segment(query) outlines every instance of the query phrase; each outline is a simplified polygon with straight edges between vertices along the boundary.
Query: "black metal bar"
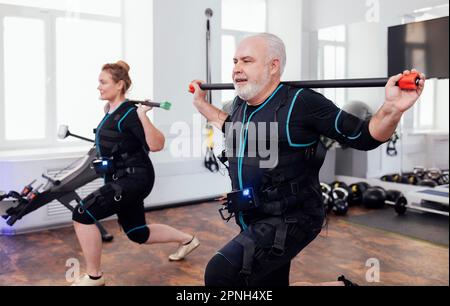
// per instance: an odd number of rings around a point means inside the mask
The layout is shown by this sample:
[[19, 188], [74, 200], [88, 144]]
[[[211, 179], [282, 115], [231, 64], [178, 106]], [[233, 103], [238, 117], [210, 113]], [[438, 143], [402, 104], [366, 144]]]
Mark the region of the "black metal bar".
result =
[[143, 101], [133, 100], [128, 101], [133, 104], [140, 104], [151, 107], [160, 107], [161, 103], [159, 102], [154, 102], [145, 100]]
[[167, 101], [163, 102], [155, 102], [148, 100], [144, 100], [146, 101], [128, 101], [134, 104], [138, 104], [145, 105], [150, 107], [161, 108], [166, 110], [170, 110], [171, 106], [171, 103]]
[[84, 140], [88, 142], [95, 143], [95, 141], [91, 139], [86, 138], [75, 134], [73, 134], [69, 132], [68, 131], [68, 135], [66, 136], [71, 136], [79, 139]]
[[[293, 87], [302, 88], [344, 88], [377, 87], [385, 87], [388, 81], [388, 78], [367, 78], [365, 79], [349, 79], [327, 80], [320, 80], [298, 81], [294, 81], [282, 82], [282, 83]], [[203, 90], [234, 90], [234, 83], [226, 83], [224, 84], [201, 84], [200, 87]]]

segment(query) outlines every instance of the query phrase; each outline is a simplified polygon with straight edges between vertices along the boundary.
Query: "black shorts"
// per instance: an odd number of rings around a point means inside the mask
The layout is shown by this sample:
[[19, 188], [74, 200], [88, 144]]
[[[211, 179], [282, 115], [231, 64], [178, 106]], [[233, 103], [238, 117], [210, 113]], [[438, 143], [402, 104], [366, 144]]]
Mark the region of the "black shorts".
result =
[[[132, 174], [122, 177], [115, 181], [110, 177], [105, 177], [105, 185], [98, 190], [103, 195], [97, 198], [95, 202], [84, 211], [83, 207], [79, 205], [74, 209], [73, 216], [74, 221], [84, 224], [94, 224], [95, 222], [117, 214], [119, 222], [125, 232], [138, 227], [146, 225], [144, 205], [144, 200], [150, 193], [153, 187], [155, 178], [153, 168], [149, 168], [148, 174], [138, 173], [140, 174]], [[114, 193], [114, 189], [109, 185], [116, 184], [122, 188], [121, 198], [119, 202]], [[95, 192], [86, 197], [82, 202], [86, 205], [86, 202]]]
[[[249, 225], [247, 229], [243, 231], [218, 251], [216, 257], [208, 265], [205, 274], [205, 284], [215, 286], [240, 286], [244, 285], [257, 286], [263, 286], [275, 284], [279, 286], [285, 286], [289, 285], [289, 273], [291, 260], [303, 249], [317, 237], [321, 230], [324, 221], [323, 217], [314, 217], [299, 213], [297, 223], [288, 224], [288, 233], [286, 237], [284, 252], [283, 254], [274, 254], [272, 248], [274, 244], [275, 234], [275, 228], [271, 225], [266, 223], [262, 220], [257, 223]], [[255, 245], [255, 249], [251, 271], [251, 274], [245, 281], [240, 273], [243, 265], [244, 248], [238, 241], [240, 236], [245, 236], [253, 241]], [[226, 260], [217, 259], [217, 255], [225, 259]], [[220, 267], [213, 263], [220, 263]], [[273, 279], [275, 275], [277, 280]]]

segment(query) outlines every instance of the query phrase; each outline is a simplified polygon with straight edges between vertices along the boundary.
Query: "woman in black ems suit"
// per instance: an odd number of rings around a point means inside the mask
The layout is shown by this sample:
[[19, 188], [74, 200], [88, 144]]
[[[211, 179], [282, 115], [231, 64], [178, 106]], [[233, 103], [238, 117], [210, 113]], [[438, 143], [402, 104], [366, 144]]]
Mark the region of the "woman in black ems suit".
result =
[[164, 135], [154, 126], [145, 114], [152, 108], [141, 105], [137, 106], [129, 102], [124, 96], [132, 84], [129, 75], [129, 65], [122, 61], [116, 63], [104, 65], [99, 78], [99, 85], [100, 99], [108, 101], [105, 107], [105, 116], [96, 129], [96, 146], [98, 158], [95, 162], [95, 170], [104, 177], [105, 185], [85, 198], [75, 209], [73, 215], [74, 227], [84, 255], [86, 263], [87, 273], [77, 280], [73, 285], [92, 286], [106, 285], [100, 266], [101, 262], [102, 241], [100, 233], [95, 224], [95, 220], [101, 220], [117, 213], [119, 223], [130, 240], [140, 244], [178, 242], [180, 246], [177, 251], [169, 256], [169, 260], [181, 260], [199, 245], [198, 239], [194, 236], [187, 234], [167, 225], [159, 224], [147, 225], [146, 221], [143, 201], [150, 193], [154, 185], [155, 175], [152, 163], [149, 157], [149, 153], [163, 150], [165, 140]]

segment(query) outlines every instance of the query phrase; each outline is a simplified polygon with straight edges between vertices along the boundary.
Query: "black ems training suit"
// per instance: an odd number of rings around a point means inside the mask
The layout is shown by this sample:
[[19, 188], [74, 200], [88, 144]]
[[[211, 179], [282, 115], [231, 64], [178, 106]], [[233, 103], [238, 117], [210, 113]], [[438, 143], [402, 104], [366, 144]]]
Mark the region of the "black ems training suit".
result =
[[[238, 97], [234, 101], [231, 113], [224, 125], [227, 152], [233, 152], [233, 156], [228, 156], [230, 176], [233, 190], [244, 190], [252, 187], [259, 200], [259, 206], [247, 210], [243, 209], [235, 214], [236, 221], [242, 231], [220, 250], [208, 263], [205, 273], [205, 285], [210, 286], [289, 286], [290, 261], [320, 233], [325, 216], [318, 175], [324, 159], [325, 150], [320, 141], [321, 135], [334, 139], [350, 147], [361, 150], [371, 150], [382, 144], [371, 136], [368, 129], [369, 120], [364, 121], [341, 110], [322, 95], [310, 89], [300, 89], [281, 84], [262, 105], [251, 106]], [[258, 151], [258, 145], [252, 145], [252, 142], [270, 141], [266, 138], [261, 140], [260, 134], [270, 135], [271, 122], [277, 122], [278, 142], [278, 160], [270, 167], [260, 167], [262, 161], [270, 159], [266, 155], [262, 158]], [[266, 123], [265, 130], [257, 127], [261, 123]], [[255, 133], [248, 131], [253, 124]]]
[[75, 209], [73, 215], [73, 220], [83, 224], [95, 224], [94, 220], [100, 220], [116, 214], [120, 224], [130, 240], [142, 244], [148, 240], [150, 233], [146, 221], [143, 201], [150, 193], [153, 187], [155, 176], [153, 166], [148, 155], [149, 148], [146, 142], [143, 128], [136, 111], [137, 107], [126, 100], [113, 112], [105, 115], [103, 119], [95, 131], [96, 148], [98, 153], [98, 157], [104, 159], [106, 163], [112, 162], [114, 166], [113, 172], [103, 174], [105, 185], [85, 198]]

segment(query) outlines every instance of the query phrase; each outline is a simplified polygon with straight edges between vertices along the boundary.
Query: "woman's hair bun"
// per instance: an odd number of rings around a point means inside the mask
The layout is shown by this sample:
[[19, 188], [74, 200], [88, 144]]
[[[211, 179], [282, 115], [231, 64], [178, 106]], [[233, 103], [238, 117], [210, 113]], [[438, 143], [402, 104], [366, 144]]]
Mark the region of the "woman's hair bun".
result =
[[119, 60], [116, 64], [118, 65], [128, 72], [129, 72], [130, 68], [130, 67], [125, 61], [121, 60]]

